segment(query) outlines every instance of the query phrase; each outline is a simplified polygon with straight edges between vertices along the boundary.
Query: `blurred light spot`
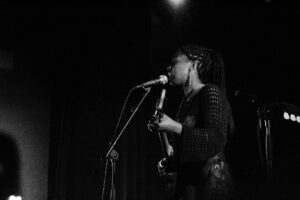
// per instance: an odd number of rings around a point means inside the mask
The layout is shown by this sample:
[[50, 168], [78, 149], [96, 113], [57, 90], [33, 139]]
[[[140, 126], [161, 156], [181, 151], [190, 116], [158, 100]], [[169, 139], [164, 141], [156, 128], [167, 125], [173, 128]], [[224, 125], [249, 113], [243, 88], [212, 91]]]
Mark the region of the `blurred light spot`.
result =
[[296, 116], [293, 114], [291, 114], [290, 117], [291, 121], [296, 121]]
[[296, 119], [299, 124], [300, 122], [300, 116], [296, 116], [298, 117]]
[[286, 112], [284, 112], [284, 116], [283, 114], [284, 119], [289, 120], [289, 118], [290, 118], [288, 113]]
[[12, 196], [9, 196], [7, 200], [22, 200], [22, 197], [20, 196], [10, 195]]

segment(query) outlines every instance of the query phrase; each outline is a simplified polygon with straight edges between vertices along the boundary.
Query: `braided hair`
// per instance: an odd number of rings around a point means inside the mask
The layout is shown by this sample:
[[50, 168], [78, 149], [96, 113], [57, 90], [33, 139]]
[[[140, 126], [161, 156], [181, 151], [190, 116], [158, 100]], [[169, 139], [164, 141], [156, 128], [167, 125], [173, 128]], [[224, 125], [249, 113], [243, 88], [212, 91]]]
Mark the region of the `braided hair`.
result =
[[185, 45], [178, 50], [178, 53], [182, 53], [188, 57], [188, 59], [194, 62], [197, 62], [197, 65], [198, 75], [201, 80], [204, 84], [213, 84], [217, 86], [226, 94], [226, 88], [225, 77], [223, 60], [220, 54], [214, 50], [199, 46], [195, 45]]
[[177, 50], [177, 54], [181, 53], [188, 57], [188, 59], [194, 62], [197, 62], [198, 75], [201, 81], [205, 84], [212, 84], [218, 86], [224, 94], [226, 98], [228, 110], [228, 118], [229, 122], [228, 126], [229, 132], [228, 131], [230, 139], [234, 131], [234, 122], [230, 105], [227, 99], [226, 88], [225, 73], [223, 60], [221, 55], [217, 51], [196, 45], [185, 45]]

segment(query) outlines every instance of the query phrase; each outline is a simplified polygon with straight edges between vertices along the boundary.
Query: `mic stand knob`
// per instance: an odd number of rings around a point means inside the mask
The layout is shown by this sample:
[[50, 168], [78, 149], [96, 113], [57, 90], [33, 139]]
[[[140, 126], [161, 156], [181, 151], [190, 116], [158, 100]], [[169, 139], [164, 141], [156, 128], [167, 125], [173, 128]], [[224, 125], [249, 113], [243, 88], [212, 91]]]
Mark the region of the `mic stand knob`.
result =
[[116, 198], [115, 186], [115, 182], [114, 178], [115, 180], [116, 166], [116, 161], [118, 160], [119, 156], [118, 152], [116, 150], [112, 149], [110, 153], [108, 158], [109, 158], [111, 166], [111, 185], [110, 196], [110, 200], [115, 200]]

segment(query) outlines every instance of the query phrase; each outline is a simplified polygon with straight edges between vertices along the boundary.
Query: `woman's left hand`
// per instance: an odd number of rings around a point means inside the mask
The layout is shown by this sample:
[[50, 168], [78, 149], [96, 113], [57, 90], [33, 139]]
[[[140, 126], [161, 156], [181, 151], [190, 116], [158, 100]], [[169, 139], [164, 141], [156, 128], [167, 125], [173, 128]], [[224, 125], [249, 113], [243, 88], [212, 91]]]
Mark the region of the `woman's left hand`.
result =
[[153, 129], [160, 131], [165, 131], [171, 133], [181, 134], [182, 128], [182, 124], [174, 120], [167, 115], [163, 113], [160, 113], [160, 117], [154, 120], [153, 120], [148, 124], [148, 128]]

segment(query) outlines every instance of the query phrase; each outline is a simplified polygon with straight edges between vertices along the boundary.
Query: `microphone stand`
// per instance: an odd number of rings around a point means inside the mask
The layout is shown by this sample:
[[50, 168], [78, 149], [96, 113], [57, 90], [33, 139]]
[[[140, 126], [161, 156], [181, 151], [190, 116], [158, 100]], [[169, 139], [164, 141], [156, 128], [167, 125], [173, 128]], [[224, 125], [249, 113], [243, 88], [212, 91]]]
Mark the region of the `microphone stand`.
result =
[[[247, 92], [241, 92], [238, 90], [236, 90], [234, 95], [236, 96], [241, 95], [245, 96], [249, 99], [256, 105], [257, 119], [257, 131], [258, 147], [261, 165], [261, 166], [266, 168], [267, 176], [269, 179], [272, 175], [272, 167], [273, 163], [272, 156], [272, 148], [271, 127], [271, 119], [270, 121], [271, 110], [270, 108], [274, 102], [270, 102], [266, 100], [260, 98], [254, 95], [246, 93]], [[261, 142], [262, 137], [263, 135], [264, 141], [264, 154], [262, 148], [263, 146]]]
[[[115, 187], [115, 182], [116, 166], [116, 162], [118, 159], [119, 155], [115, 149], [114, 151], [114, 148], [124, 131], [127, 127], [129, 123], [132, 119], [135, 114], [146, 97], [150, 92], [151, 91], [151, 87], [146, 87], [148, 88], [143, 87], [144, 90], [146, 91], [142, 98], [139, 102], [135, 109], [133, 110], [131, 115], [118, 135], [113, 142], [109, 143], [111, 144], [109, 149], [106, 154], [105, 159], [105, 167], [104, 178], [102, 186], [102, 196], [101, 200], [104, 200], [105, 190], [105, 186], [107, 177], [108, 161], [110, 161], [111, 174], [110, 194], [110, 200], [116, 200]], [[137, 89], [136, 87], [131, 90]]]
[[265, 153], [264, 158], [265, 158], [264, 162], [266, 167], [267, 177], [271, 177], [272, 173], [272, 148], [271, 131], [270, 112], [271, 112], [265, 102], [262, 102], [264, 103], [258, 105], [257, 110], [257, 115], [258, 123], [257, 134], [259, 146], [260, 156], [261, 163], [263, 163], [262, 148], [261, 150], [262, 147], [260, 139], [262, 139], [260, 137], [263, 133], [264, 139], [264, 151]]

